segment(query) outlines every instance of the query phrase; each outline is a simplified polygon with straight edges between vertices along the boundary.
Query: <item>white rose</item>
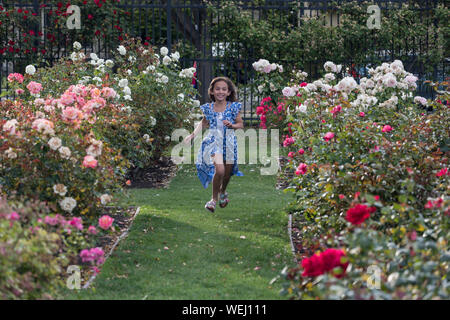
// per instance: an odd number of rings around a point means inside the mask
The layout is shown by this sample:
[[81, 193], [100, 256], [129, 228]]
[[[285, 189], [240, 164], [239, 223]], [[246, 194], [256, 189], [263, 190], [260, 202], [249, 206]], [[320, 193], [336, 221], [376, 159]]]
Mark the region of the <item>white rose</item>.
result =
[[[125, 100], [132, 101], [132, 99], [130, 95], [126, 95], [122, 98]], [[128, 110], [131, 111], [131, 110], [132, 109]]]
[[169, 52], [167, 47], [161, 47], [160, 52], [162, 56], [167, 56], [167, 55]]
[[150, 116], [150, 118], [149, 118], [151, 122], [151, 126], [155, 126], [156, 124], [156, 119], [154, 117]]
[[125, 95], [131, 95], [131, 89], [127, 86], [123, 88], [123, 91]]
[[61, 147], [62, 143], [61, 139], [56, 137], [52, 137], [48, 142], [49, 145], [51, 149], [56, 151], [57, 150]]
[[122, 87], [123, 88], [128, 86], [128, 80], [126, 79], [121, 79], [118, 84], [120, 86], [118, 87]]
[[11, 120], [8, 120], [3, 126], [3, 131], [5, 131], [9, 132], [10, 135], [15, 134], [16, 128], [16, 124], [18, 124], [18, 121], [15, 119]]
[[178, 94], [177, 98], [178, 96], [178, 101], [180, 101], [180, 102], [184, 100], [184, 96], [185, 97], [183, 93], [182, 93]]
[[64, 197], [67, 192], [67, 187], [65, 185], [61, 184], [57, 184], [53, 186], [54, 193], [59, 195]]
[[198, 107], [200, 106], [200, 101], [198, 100], [192, 100], [193, 106], [197, 108]]
[[5, 151], [6, 154], [9, 159], [13, 159], [17, 158], [17, 153], [15, 153], [11, 147], [9, 149]]
[[76, 200], [70, 197], [66, 197], [58, 203], [60, 204], [60, 205], [63, 210], [68, 212], [71, 213], [74, 208], [75, 208], [77, 204]]
[[128, 58], [129, 62], [134, 63], [136, 60], [137, 59], [133, 56], [131, 56]]
[[285, 87], [282, 91], [283, 95], [287, 97], [295, 96], [295, 90], [290, 87]]
[[108, 59], [107, 61], [106, 59], [105, 65], [110, 68], [112, 68], [114, 66], [114, 62], [112, 60]]
[[36, 68], [32, 65], [28, 65], [25, 70], [26, 73], [30, 75], [34, 75], [36, 71]]
[[106, 205], [108, 203], [112, 201], [112, 197], [111, 196], [107, 194], [103, 194], [100, 198], [101, 202], [102, 205]]
[[117, 49], [121, 55], [125, 55], [127, 51], [126, 52], [126, 48], [122, 45], [120, 45]]
[[167, 84], [169, 80], [170, 79], [166, 76], [164, 75], [160, 78], [162, 83]]
[[167, 66], [168, 65], [170, 64], [172, 60], [171, 59], [169, 56], [164, 56], [163, 60], [163, 64]]
[[60, 147], [58, 151], [59, 151], [62, 157], [62, 158], [67, 159], [69, 159], [71, 155], [71, 152], [69, 148], [67, 147]]
[[99, 59], [97, 55], [98, 54], [92, 53], [91, 52], [90, 57], [92, 60], [97, 61]]
[[80, 50], [82, 47], [82, 45], [78, 42], [77, 41], [73, 43], [73, 48], [76, 50]]
[[178, 61], [180, 57], [180, 56], [179, 52], [178, 51], [174, 53], [172, 53], [170, 57], [173, 59], [171, 60]]
[[302, 104], [296, 108], [296, 111], [304, 113], [306, 113], [307, 109], [306, 105]]

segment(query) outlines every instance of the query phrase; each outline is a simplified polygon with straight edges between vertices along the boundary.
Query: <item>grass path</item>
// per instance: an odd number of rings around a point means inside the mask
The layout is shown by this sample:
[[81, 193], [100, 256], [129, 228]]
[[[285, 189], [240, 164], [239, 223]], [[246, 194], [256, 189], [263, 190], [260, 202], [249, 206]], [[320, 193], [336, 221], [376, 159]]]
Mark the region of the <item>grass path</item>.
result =
[[130, 197], [121, 201], [124, 205], [129, 204], [140, 206], [141, 210], [135, 220], [127, 238], [123, 240], [103, 266], [102, 271], [93, 283], [94, 289], [69, 292], [66, 298], [71, 299], [248, 299], [283, 299], [279, 294], [281, 287], [280, 280], [270, 284], [271, 280], [279, 275], [284, 266], [291, 263], [292, 259], [287, 231], [287, 215], [281, 211], [292, 196], [275, 189], [276, 176], [262, 176], [256, 166], [248, 165], [240, 165], [240, 170], [244, 173], [244, 177], [232, 177], [228, 190], [230, 197], [230, 204], [224, 209], [217, 207], [215, 214], [204, 210], [204, 203], [210, 199], [211, 186], [204, 190], [196, 176], [195, 167], [185, 165], [178, 173], [167, 189], [130, 189]]

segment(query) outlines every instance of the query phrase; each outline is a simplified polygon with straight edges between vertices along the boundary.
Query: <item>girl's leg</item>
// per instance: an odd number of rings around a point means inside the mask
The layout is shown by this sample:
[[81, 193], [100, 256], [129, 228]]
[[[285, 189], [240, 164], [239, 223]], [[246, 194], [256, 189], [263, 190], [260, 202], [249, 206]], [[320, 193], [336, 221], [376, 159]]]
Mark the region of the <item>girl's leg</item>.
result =
[[223, 179], [220, 191], [221, 194], [225, 193], [226, 189], [231, 177], [231, 174], [233, 167], [234, 164], [225, 164], [225, 170]]
[[223, 185], [223, 180], [225, 172], [225, 168], [223, 163], [222, 154], [218, 154], [214, 156], [213, 157], [215, 168], [215, 173], [213, 178], [212, 199], [216, 201], [217, 202], [218, 201], [218, 197], [220, 190], [222, 183]]

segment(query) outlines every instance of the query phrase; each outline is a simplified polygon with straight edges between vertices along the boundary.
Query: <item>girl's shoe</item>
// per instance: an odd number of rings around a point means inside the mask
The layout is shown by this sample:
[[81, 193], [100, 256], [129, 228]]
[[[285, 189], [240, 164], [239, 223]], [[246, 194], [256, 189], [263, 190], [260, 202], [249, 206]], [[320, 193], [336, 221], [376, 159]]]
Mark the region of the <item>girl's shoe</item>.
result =
[[229, 202], [228, 195], [228, 193], [226, 192], [222, 194], [220, 194], [219, 205], [221, 208], [225, 208]]
[[216, 201], [213, 199], [212, 199], [205, 204], [205, 209], [209, 210], [210, 212], [214, 212], [215, 210], [216, 205]]

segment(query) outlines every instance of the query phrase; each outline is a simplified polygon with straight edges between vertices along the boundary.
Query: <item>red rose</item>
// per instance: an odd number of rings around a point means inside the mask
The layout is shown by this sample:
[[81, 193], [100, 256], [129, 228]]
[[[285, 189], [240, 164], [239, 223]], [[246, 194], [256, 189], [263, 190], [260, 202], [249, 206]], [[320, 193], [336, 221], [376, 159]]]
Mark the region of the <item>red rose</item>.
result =
[[302, 260], [302, 266], [304, 269], [304, 273], [303, 271], [302, 276], [308, 276], [313, 277], [318, 276], [324, 273], [324, 267], [323, 262], [319, 254], [315, 254], [309, 258], [306, 258]]
[[357, 204], [357, 205], [353, 207], [348, 209], [346, 215], [346, 220], [350, 222], [355, 225], [359, 225], [360, 224], [370, 217], [370, 214], [376, 211], [376, 207], [370, 207], [370, 208], [365, 205], [359, 204]]
[[343, 271], [342, 273], [338, 274], [332, 274], [337, 278], [342, 278], [345, 274], [346, 269], [348, 265], [348, 262], [343, 263], [341, 262], [341, 258], [346, 256], [342, 250], [334, 249], [327, 249], [327, 250], [321, 253], [320, 255], [325, 273], [333, 270], [337, 267], [341, 267]]

